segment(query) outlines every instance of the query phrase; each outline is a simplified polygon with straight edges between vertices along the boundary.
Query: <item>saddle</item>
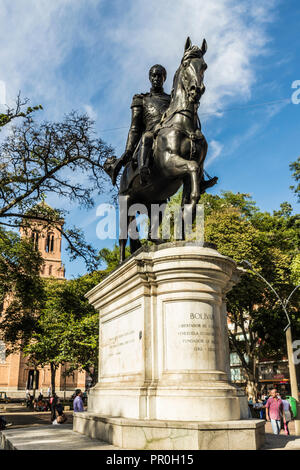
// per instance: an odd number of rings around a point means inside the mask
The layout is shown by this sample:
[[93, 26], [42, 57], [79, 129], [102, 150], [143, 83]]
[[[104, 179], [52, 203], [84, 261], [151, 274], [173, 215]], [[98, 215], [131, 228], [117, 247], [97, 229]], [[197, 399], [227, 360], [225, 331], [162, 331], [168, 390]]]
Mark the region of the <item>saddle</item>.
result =
[[[140, 150], [140, 142], [139, 142], [135, 150], [131, 160], [125, 165], [120, 183], [120, 194], [127, 191], [130, 187], [134, 179], [139, 175], [138, 158], [138, 154]], [[150, 156], [150, 162], [152, 158]]]

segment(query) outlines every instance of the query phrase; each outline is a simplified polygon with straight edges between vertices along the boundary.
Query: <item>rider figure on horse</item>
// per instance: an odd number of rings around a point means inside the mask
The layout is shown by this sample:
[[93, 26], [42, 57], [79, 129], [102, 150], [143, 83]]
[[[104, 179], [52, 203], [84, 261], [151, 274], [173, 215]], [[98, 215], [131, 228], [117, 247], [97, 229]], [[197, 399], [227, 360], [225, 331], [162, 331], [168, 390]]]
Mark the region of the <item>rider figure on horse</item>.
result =
[[142, 184], [146, 184], [149, 180], [150, 174], [149, 166], [152, 149], [154, 134], [154, 128], [160, 121], [164, 112], [166, 111], [170, 103], [170, 95], [166, 94], [163, 89], [163, 84], [166, 79], [167, 73], [165, 68], [161, 65], [156, 64], [149, 69], [149, 79], [152, 86], [149, 93], [134, 95], [131, 106], [132, 113], [131, 124], [129, 132], [125, 151], [121, 157], [114, 163], [111, 176], [113, 184], [115, 184], [117, 176], [122, 167], [131, 160], [139, 143], [140, 143], [139, 149], [136, 153], [140, 176], [140, 180]]

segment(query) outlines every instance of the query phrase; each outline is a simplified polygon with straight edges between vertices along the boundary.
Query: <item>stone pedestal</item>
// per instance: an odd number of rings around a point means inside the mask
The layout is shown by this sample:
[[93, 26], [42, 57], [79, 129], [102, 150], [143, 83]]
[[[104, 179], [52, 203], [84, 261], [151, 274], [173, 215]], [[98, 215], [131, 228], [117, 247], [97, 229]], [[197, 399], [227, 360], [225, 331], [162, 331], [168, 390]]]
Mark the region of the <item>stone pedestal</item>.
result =
[[[94, 415], [94, 431], [104, 419], [119, 419], [124, 424], [124, 418], [135, 421], [134, 427], [140, 429], [143, 424], [149, 428], [149, 423], [158, 423], [158, 428], [164, 427], [161, 423], [171, 423], [173, 436], [176, 428], [181, 435], [183, 426], [192, 426], [193, 432], [202, 422], [202, 428], [211, 423], [219, 423], [218, 431], [224, 428], [228, 431], [228, 422], [241, 419], [241, 403], [236, 388], [230, 384], [229, 354], [227, 332], [225, 295], [238, 280], [239, 275], [234, 261], [221, 255], [216, 250], [194, 243], [179, 242], [172, 244], [165, 244], [142, 251], [129, 259], [106, 277], [103, 281], [86, 295], [89, 300], [100, 313], [100, 337], [99, 382], [89, 393], [88, 406], [88, 415], [75, 415], [73, 429], [93, 435], [91, 421]], [[90, 420], [84, 431], [82, 419], [86, 419]], [[252, 421], [250, 432], [256, 427]], [[173, 422], [181, 423], [177, 429]]]

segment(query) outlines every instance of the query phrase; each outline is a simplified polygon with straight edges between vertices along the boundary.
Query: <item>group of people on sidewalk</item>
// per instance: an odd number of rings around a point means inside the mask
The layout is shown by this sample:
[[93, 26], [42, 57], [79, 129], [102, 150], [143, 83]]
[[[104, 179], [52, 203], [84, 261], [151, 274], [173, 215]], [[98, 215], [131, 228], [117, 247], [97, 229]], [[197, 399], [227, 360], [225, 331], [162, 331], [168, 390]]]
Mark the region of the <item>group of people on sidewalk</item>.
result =
[[[59, 425], [65, 423], [67, 420], [67, 418], [63, 411], [63, 406], [60, 400], [54, 392], [50, 398], [51, 416], [51, 421], [53, 425]], [[77, 389], [75, 393], [75, 397], [73, 401], [73, 408], [74, 412], [84, 412], [83, 394], [81, 390]]]
[[275, 388], [270, 391], [270, 396], [265, 406], [266, 408], [266, 420], [271, 421], [272, 429], [274, 434], [279, 435], [281, 430], [281, 424], [283, 420], [284, 431], [286, 435], [290, 435], [289, 431], [288, 426], [293, 416], [291, 407], [289, 402], [284, 395], [284, 397], [281, 397]]
[[[279, 435], [283, 424], [284, 430], [286, 435], [290, 434], [288, 426], [293, 416], [291, 405], [285, 396], [281, 397], [276, 389], [271, 389], [269, 398], [262, 396], [263, 400], [261, 410], [264, 408], [266, 413], [266, 420], [271, 422], [273, 432], [275, 435]], [[58, 396], [54, 392], [49, 399], [51, 414], [51, 421], [53, 425], [58, 425], [66, 422], [67, 418], [64, 412], [63, 406]], [[83, 394], [81, 390], [77, 389], [74, 395], [75, 395], [73, 402], [73, 408], [74, 412], [84, 412]], [[4, 417], [0, 417], [0, 429], [4, 429], [12, 423], [7, 423]]]
[[288, 426], [293, 417], [293, 415], [290, 403], [285, 396], [280, 396], [280, 395], [275, 388], [269, 391], [269, 395], [261, 395], [258, 400], [254, 405], [251, 400], [248, 405], [253, 405], [253, 408], [258, 412], [261, 419], [265, 419], [270, 422], [271, 422], [273, 433], [277, 435], [280, 434], [281, 429], [284, 429], [285, 435], [290, 435]]
[[64, 412], [63, 413], [64, 409], [63, 406], [59, 398], [56, 394], [57, 393], [53, 393], [50, 399], [51, 419], [52, 424], [55, 425], [62, 424], [66, 422], [67, 418]]

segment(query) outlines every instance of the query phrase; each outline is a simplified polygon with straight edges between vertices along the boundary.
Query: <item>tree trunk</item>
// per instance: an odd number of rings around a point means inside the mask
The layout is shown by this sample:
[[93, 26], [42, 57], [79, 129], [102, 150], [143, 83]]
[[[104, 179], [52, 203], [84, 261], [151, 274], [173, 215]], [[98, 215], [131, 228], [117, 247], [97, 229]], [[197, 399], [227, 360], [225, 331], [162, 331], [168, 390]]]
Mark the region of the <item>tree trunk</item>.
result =
[[257, 387], [258, 385], [256, 381], [249, 378], [247, 378], [246, 387], [246, 393], [248, 397], [248, 399], [252, 399], [253, 403], [257, 401], [257, 394], [258, 390]]
[[37, 369], [35, 366], [33, 376], [33, 400], [35, 399], [36, 391], [37, 374]]
[[256, 358], [252, 358], [254, 359], [250, 362], [249, 367], [245, 370], [247, 378], [246, 379], [246, 392], [248, 396], [248, 400], [249, 399], [251, 398], [254, 403], [257, 401], [258, 387], [258, 372], [257, 367]]
[[50, 364], [51, 372], [51, 386], [52, 394], [56, 393], [55, 392], [55, 385], [56, 369], [56, 365], [53, 363]]
[[98, 373], [97, 368], [93, 367], [87, 367], [83, 369], [87, 373], [91, 380], [89, 387], [90, 388], [94, 387], [97, 384], [98, 380]]

